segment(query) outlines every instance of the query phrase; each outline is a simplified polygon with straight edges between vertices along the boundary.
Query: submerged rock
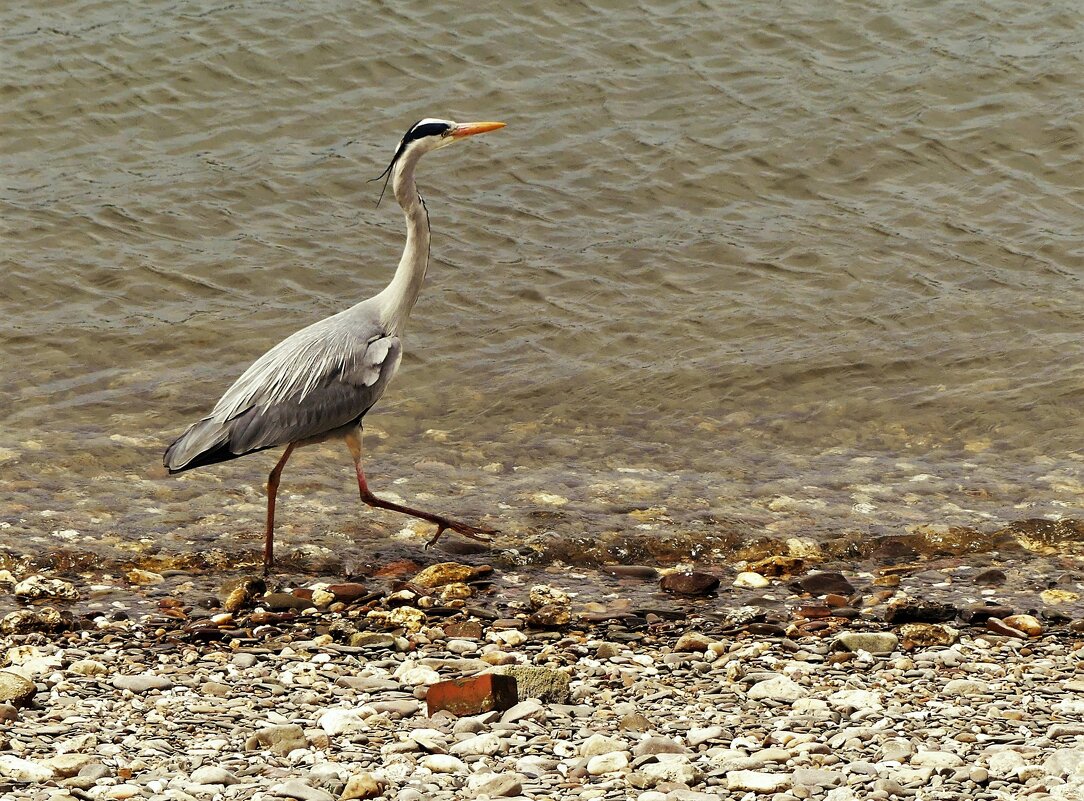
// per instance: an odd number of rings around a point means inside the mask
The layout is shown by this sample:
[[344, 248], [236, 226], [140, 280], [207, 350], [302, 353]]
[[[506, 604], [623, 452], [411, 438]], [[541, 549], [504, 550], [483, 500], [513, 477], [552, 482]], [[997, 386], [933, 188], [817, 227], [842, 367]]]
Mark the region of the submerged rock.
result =
[[697, 596], [709, 595], [717, 590], [721, 580], [713, 575], [701, 572], [685, 572], [671, 573], [663, 577], [660, 581], [660, 588], [666, 591], [684, 595]]

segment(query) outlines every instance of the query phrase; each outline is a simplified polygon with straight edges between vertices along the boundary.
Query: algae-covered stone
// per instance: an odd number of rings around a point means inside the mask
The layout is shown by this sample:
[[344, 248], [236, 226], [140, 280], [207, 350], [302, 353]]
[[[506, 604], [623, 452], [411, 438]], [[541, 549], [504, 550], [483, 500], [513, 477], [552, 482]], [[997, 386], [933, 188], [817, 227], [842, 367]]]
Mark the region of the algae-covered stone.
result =
[[568, 674], [558, 670], [542, 667], [518, 665], [504, 665], [493, 668], [493, 673], [510, 676], [516, 680], [519, 700], [534, 698], [546, 704], [564, 704], [570, 701], [570, 680]]

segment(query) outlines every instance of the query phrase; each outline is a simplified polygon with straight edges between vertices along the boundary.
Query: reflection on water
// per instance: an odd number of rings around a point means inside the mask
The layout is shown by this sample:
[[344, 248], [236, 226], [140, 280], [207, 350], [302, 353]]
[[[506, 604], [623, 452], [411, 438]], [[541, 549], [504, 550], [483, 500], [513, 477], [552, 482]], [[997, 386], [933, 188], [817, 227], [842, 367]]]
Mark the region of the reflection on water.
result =
[[[994, 533], [1013, 520], [1073, 515], [1084, 479], [1077, 422], [1084, 381], [1079, 128], [1073, 122], [1084, 76], [1071, 5], [1010, 2], [914, 8], [867, 0], [836, 8], [755, 1], [711, 12], [693, 3], [543, 5], [473, 14], [414, 2], [388, 9], [348, 3], [117, 6], [73, 0], [44, 9], [17, 5], [0, 12], [6, 61], [0, 215], [5, 223], [0, 335], [0, 533], [16, 558], [65, 550], [120, 559], [190, 550], [236, 554], [256, 547], [270, 453], [167, 480], [157, 466], [164, 444], [213, 401], [250, 361], [289, 332], [379, 290], [397, 262], [403, 227], [393, 203], [375, 207], [375, 177], [404, 128], [420, 116], [506, 119], [500, 136], [427, 157], [419, 178], [434, 222], [433, 264], [409, 334], [403, 369], [371, 420], [369, 467], [375, 489], [502, 528], [508, 558], [718, 559], [764, 539], [902, 536], [923, 523]], [[280, 537], [292, 547], [308, 544], [362, 560], [376, 548], [415, 548], [426, 534], [388, 546], [407, 521], [358, 509], [344, 448], [328, 445], [298, 453], [284, 475]]]

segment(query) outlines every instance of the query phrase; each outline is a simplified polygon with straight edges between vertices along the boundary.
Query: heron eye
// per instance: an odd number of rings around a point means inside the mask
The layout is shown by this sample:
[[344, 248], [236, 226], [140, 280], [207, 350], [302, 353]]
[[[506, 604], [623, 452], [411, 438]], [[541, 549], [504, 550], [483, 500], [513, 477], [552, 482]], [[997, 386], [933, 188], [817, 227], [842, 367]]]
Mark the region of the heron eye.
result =
[[451, 135], [452, 131], [452, 129], [450, 128], [445, 130], [440, 134], [441, 138], [445, 138]]

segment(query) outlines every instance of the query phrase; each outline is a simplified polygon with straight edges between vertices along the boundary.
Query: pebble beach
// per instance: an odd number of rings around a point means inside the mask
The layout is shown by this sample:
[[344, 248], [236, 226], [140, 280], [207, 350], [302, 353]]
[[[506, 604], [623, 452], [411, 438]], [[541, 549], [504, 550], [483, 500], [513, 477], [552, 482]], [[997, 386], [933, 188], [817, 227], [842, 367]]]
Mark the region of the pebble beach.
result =
[[[544, 584], [490, 567], [481, 557], [453, 562], [391, 564], [363, 583], [216, 576], [197, 587], [184, 571], [134, 571], [123, 580], [132, 603], [94, 608], [111, 578], [0, 574], [0, 589], [22, 605], [0, 621], [4, 645], [0, 675], [0, 795], [5, 799], [301, 799], [636, 799], [640, 801], [1084, 798], [1084, 629], [1078, 556], [976, 565], [942, 557], [879, 570], [838, 569], [781, 556], [721, 570], [617, 565], [592, 575], [553, 568]], [[431, 707], [433, 685], [495, 672], [516, 677], [517, 697], [506, 707], [459, 715]]]

